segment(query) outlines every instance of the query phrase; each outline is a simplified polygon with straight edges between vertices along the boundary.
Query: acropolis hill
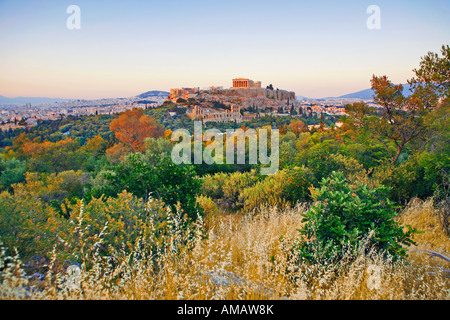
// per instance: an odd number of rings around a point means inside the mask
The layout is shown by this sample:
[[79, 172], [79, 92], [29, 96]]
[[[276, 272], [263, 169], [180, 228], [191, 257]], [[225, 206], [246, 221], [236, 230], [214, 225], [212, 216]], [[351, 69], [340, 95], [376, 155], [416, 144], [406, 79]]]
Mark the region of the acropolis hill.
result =
[[[251, 120], [258, 116], [258, 110], [265, 110], [276, 111], [282, 108], [294, 108], [296, 100], [295, 93], [284, 90], [274, 89], [272, 85], [267, 86], [265, 89], [261, 87], [261, 81], [255, 81], [245, 78], [237, 78], [232, 80], [232, 87], [228, 89], [223, 89], [223, 87], [210, 87], [205, 89], [195, 88], [170, 89], [170, 94], [167, 100], [187, 107], [186, 113], [188, 117], [194, 120], [200, 120], [204, 122], [223, 122], [234, 121], [238, 122]], [[253, 112], [246, 111], [249, 107]]]
[[262, 88], [260, 80], [256, 82], [246, 78], [237, 78], [232, 80], [233, 86], [229, 89], [223, 89], [223, 87], [211, 87], [207, 89], [200, 90], [200, 88], [191, 88], [171, 89], [168, 100], [175, 102], [180, 98], [187, 100], [190, 98], [194, 98], [203, 92], [216, 92], [222, 95], [231, 97], [254, 98], [264, 98], [273, 99], [279, 101], [296, 101], [295, 92], [270, 88]]

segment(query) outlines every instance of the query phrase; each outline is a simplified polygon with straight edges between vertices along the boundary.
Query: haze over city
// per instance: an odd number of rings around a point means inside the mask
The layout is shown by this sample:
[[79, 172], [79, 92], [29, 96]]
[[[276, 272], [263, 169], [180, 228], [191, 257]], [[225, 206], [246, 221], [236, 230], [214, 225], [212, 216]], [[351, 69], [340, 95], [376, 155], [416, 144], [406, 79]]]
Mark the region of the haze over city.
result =
[[[450, 3], [446, 1], [345, 1], [320, 1], [312, 3], [304, 1], [144, 1], [111, 2], [107, 1], [7, 1], [0, 1], [0, 95], [9, 97], [24, 96], [39, 96], [65, 98], [94, 99], [105, 97], [128, 97], [150, 90], [167, 90], [177, 87], [231, 86], [230, 79], [243, 76], [262, 81], [263, 86], [271, 84], [303, 96], [314, 98], [337, 96], [369, 88], [372, 75], [387, 75], [393, 82], [404, 83], [411, 77], [420, 60], [428, 51], [438, 52], [442, 44], [450, 40]], [[69, 30], [65, 24], [69, 16], [66, 11], [71, 4], [79, 6], [81, 13], [81, 30]], [[370, 16], [366, 11], [370, 5], [378, 5], [381, 11], [381, 28], [370, 30], [365, 23]]]

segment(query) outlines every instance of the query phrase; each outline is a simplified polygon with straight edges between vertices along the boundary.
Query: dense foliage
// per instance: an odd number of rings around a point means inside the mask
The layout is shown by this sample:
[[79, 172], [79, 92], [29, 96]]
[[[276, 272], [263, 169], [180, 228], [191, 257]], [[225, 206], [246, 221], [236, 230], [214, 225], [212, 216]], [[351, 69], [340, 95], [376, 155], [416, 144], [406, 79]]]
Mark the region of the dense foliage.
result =
[[[77, 247], [79, 215], [83, 211], [87, 237], [93, 246], [108, 221], [100, 252], [104, 257], [123, 246], [132, 247], [142, 234], [155, 234], [147, 230], [165, 225], [168, 218], [167, 208], [174, 214], [182, 214], [185, 227], [192, 226], [200, 220], [211, 221], [214, 215], [262, 212], [264, 206], [293, 207], [300, 203], [318, 202], [305, 217], [308, 223], [303, 232], [306, 241], [298, 247], [303, 258], [312, 259], [314, 249], [322, 254], [332, 247], [339, 252], [366, 239], [370, 244], [395, 257], [403, 257], [406, 252], [403, 245], [410, 243], [411, 232], [402, 230], [394, 221], [396, 207], [404, 207], [414, 196], [425, 200], [432, 196], [443, 211], [442, 224], [448, 229], [450, 150], [449, 46], [443, 46], [442, 56], [431, 53], [423, 59], [415, 78], [411, 80], [413, 91], [409, 96], [403, 95], [401, 87], [393, 84], [385, 77], [373, 77], [372, 83], [378, 108], [369, 108], [364, 102], [346, 106], [347, 115], [342, 117], [343, 126], [335, 126], [338, 117], [288, 114], [282, 117], [262, 116], [246, 123], [206, 123], [203, 128], [256, 130], [276, 128], [280, 130], [280, 169], [275, 175], [260, 176], [261, 163], [253, 164], [175, 165], [170, 157], [174, 143], [170, 139], [173, 130], [183, 128], [193, 132], [193, 122], [184, 114], [191, 101], [168, 102], [154, 109], [128, 111], [119, 115], [102, 115], [63, 118], [53, 121], [43, 121], [36, 127], [1, 134], [0, 185], [0, 239], [11, 254], [15, 247], [24, 259], [35, 257], [48, 259], [53, 248], [59, 248], [64, 254], [64, 243]], [[60, 264], [80, 262], [81, 252], [77, 257], [70, 255], [60, 257]], [[319, 128], [309, 129], [309, 124], [320, 124]], [[148, 203], [158, 203], [154, 209], [148, 208]], [[203, 141], [202, 148], [206, 148], [211, 141]], [[246, 144], [247, 161], [250, 147]]]
[[191, 167], [175, 165], [170, 158], [164, 157], [155, 167], [145, 161], [143, 156], [139, 153], [130, 155], [120, 164], [111, 171], [104, 173], [100, 173], [101, 177], [108, 181], [98, 189], [93, 189], [92, 193], [98, 197], [103, 195], [114, 197], [126, 190], [134, 195], [147, 201], [149, 197], [154, 197], [162, 200], [165, 204], [169, 206], [173, 212], [180, 210], [182, 214], [186, 214], [191, 221], [197, 220], [197, 215], [203, 216], [202, 211], [196, 203], [196, 197], [200, 190], [201, 182], [195, 175], [194, 171]]
[[406, 249], [401, 245], [410, 245], [414, 243], [410, 236], [416, 231], [411, 228], [405, 233], [401, 225], [393, 220], [396, 214], [394, 206], [388, 197], [389, 189], [381, 185], [373, 189], [364, 184], [360, 184], [352, 189], [340, 172], [333, 172], [330, 177], [322, 180], [320, 189], [316, 190], [317, 194], [314, 197], [318, 204], [312, 207], [304, 216], [305, 225], [301, 232], [304, 238], [299, 247], [300, 255], [307, 260], [317, 262], [333, 259], [340, 260], [349, 251], [357, 251], [365, 245], [368, 251], [374, 247], [379, 253], [390, 255], [395, 259], [406, 255]]

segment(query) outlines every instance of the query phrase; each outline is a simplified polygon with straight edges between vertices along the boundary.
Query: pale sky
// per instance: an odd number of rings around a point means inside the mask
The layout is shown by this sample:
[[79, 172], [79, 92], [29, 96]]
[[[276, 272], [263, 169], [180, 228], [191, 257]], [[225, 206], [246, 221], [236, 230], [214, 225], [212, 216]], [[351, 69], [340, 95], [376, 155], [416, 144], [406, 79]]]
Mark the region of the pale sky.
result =
[[[263, 87], [272, 84], [277, 88], [294, 91], [299, 95], [315, 98], [341, 95], [369, 88], [372, 75], [386, 75], [395, 83], [405, 83], [413, 74], [411, 70], [419, 66], [420, 58], [430, 51], [439, 52], [442, 44], [450, 44], [450, 0], [412, 1], [299, 1], [290, 0], [264, 1], [243, 0], [212, 1], [177, 1], [49, 0], [34, 1], [0, 0], [0, 95], [9, 97], [30, 96], [87, 99], [110, 97], [129, 97], [150, 90], [165, 90], [180, 87], [232, 86], [232, 78], [243, 77], [262, 82]], [[68, 30], [66, 22], [70, 15], [66, 13], [68, 5], [78, 5], [81, 11], [80, 30]], [[368, 30], [366, 22], [370, 15], [366, 11], [370, 5], [378, 5], [381, 11], [381, 29]]]

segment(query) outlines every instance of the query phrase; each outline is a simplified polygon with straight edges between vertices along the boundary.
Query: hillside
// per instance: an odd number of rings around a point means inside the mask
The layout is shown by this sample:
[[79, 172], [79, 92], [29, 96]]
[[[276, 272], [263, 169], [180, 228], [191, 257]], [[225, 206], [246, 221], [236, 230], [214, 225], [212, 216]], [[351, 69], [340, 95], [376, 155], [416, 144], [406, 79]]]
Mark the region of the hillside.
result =
[[[373, 99], [374, 91], [371, 89], [367, 89], [344, 95], [337, 97], [338, 98], [357, 99], [367, 100], [371, 100]], [[404, 90], [403, 88], [403, 93], [405, 96], [409, 96], [411, 94], [410, 89], [410, 85], [408, 84], [403, 84]]]
[[[377, 94], [384, 97], [380, 112], [371, 112], [368, 103], [355, 102], [347, 106], [347, 115], [338, 126], [334, 115], [313, 113], [313, 107], [295, 106], [290, 100], [290, 93], [277, 92], [275, 96], [252, 96], [253, 92], [233, 92], [229, 95], [213, 90], [167, 101], [155, 107], [133, 108], [117, 113], [58, 117], [54, 120], [39, 121], [36, 126], [0, 132], [0, 299], [194, 299], [258, 299], [377, 299], [450, 300], [450, 193], [450, 91], [428, 90], [430, 82], [438, 78], [437, 67], [422, 64], [422, 73], [431, 77], [417, 80], [419, 88], [412, 99], [396, 95], [395, 86], [385, 77], [374, 77], [372, 82]], [[165, 92], [149, 91], [127, 101], [162, 99]], [[450, 50], [448, 54], [436, 64], [450, 66]], [[446, 87], [449, 79], [444, 78], [435, 85]], [[424, 102], [436, 102], [429, 109]]]
[[135, 97], [142, 99], [150, 98], [155, 97], [160, 97], [165, 99], [169, 96], [169, 92], [163, 91], [159, 91], [155, 90], [153, 91], [149, 91], [138, 95]]

